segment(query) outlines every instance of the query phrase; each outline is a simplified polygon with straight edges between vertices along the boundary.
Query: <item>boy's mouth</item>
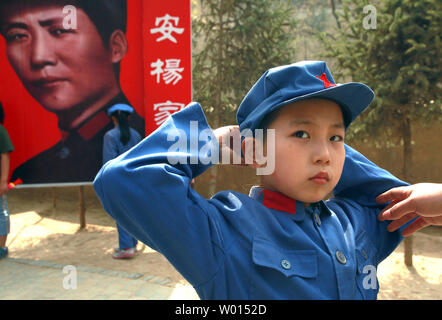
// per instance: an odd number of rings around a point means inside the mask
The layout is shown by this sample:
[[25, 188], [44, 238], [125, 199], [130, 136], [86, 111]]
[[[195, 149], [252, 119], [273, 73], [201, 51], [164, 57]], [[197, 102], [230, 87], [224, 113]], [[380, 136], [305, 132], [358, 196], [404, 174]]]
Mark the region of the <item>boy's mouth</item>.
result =
[[322, 185], [327, 183], [329, 180], [329, 176], [327, 172], [321, 172], [316, 175], [308, 179], [314, 183]]

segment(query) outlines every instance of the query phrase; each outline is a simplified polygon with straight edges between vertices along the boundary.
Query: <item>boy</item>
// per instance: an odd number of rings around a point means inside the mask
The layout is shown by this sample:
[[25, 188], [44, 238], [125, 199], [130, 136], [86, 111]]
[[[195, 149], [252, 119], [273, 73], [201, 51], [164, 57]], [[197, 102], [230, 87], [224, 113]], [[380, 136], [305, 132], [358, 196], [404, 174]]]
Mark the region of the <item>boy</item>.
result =
[[[211, 165], [207, 159], [211, 152], [201, 152], [208, 144], [189, 142], [185, 151], [172, 152], [170, 135], [177, 131], [191, 135], [189, 121], [198, 121], [199, 133], [209, 128], [200, 106], [194, 103], [170, 118], [165, 124], [130, 151], [109, 162], [101, 169], [94, 182], [94, 187], [107, 212], [134, 236], [164, 255], [193, 286], [202, 299], [375, 299], [379, 288], [374, 271], [379, 262], [391, 253], [401, 240], [400, 232], [388, 233], [385, 222], [377, 222], [377, 215], [383, 208], [375, 203], [376, 195], [393, 187], [405, 184], [373, 164], [343, 143], [346, 128], [372, 101], [374, 94], [367, 86], [357, 83], [336, 85], [325, 63], [308, 61], [271, 69], [262, 76], [246, 96], [239, 108], [237, 117], [240, 128], [253, 130], [264, 127], [275, 130], [274, 171], [261, 177], [261, 186], [251, 188], [250, 197], [234, 191], [222, 191], [207, 201], [190, 188], [188, 183]], [[325, 202], [321, 200], [334, 188], [335, 198]], [[250, 136], [242, 142], [242, 150], [247, 158], [246, 143]], [[250, 165], [256, 168], [261, 166], [257, 160]], [[207, 143], [217, 144], [216, 138]]]

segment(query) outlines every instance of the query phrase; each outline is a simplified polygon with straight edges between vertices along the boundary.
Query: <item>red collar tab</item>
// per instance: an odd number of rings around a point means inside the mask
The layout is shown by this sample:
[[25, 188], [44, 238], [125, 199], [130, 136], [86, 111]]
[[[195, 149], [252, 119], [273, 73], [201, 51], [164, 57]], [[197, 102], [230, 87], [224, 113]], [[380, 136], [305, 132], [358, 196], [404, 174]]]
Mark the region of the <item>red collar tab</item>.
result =
[[296, 202], [295, 200], [284, 195], [280, 193], [268, 190], [264, 190], [262, 191], [263, 197], [263, 205], [268, 208], [276, 210], [281, 211], [287, 212], [292, 214], [296, 214]]
[[101, 111], [78, 129], [78, 133], [80, 134], [82, 138], [86, 140], [90, 140], [93, 137], [101, 130], [110, 122], [110, 118], [108, 117], [104, 111]]
[[322, 81], [323, 81], [324, 85], [325, 88], [334, 87], [338, 86], [337, 85], [333, 83], [330, 82], [327, 78], [326, 74], [325, 73], [321, 73], [323, 74], [319, 77], [320, 76], [315, 76]]

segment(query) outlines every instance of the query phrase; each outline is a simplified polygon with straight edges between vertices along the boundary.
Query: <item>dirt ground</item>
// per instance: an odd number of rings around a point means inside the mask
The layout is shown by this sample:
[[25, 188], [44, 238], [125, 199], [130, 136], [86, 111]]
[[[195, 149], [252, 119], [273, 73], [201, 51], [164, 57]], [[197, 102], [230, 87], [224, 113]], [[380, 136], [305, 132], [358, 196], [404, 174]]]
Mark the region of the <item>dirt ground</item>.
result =
[[[55, 190], [55, 204], [52, 189], [20, 189], [9, 191], [8, 200], [11, 216], [11, 230], [7, 244], [10, 250], [10, 257], [54, 262], [69, 265], [95, 267], [103, 269], [147, 274], [169, 279], [178, 284], [188, 284], [161, 254], [141, 244], [138, 245], [139, 252], [135, 259], [122, 261], [111, 259], [113, 248], [117, 246], [117, 232], [113, 221], [103, 210], [91, 187], [85, 187], [86, 215], [87, 228], [79, 229], [79, 188], [63, 188]], [[379, 299], [442, 299], [442, 228], [432, 227], [416, 234], [413, 239], [413, 267], [406, 267], [403, 261], [403, 243], [386, 260], [381, 263], [377, 271], [380, 285]]]

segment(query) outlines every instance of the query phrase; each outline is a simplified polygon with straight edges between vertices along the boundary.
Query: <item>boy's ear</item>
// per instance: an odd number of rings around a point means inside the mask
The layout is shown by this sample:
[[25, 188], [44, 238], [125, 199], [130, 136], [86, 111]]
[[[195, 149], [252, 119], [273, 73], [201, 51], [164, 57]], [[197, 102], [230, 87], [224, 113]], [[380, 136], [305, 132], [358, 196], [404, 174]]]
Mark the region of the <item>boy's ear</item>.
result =
[[263, 155], [259, 154], [263, 151], [262, 144], [260, 140], [253, 137], [245, 137], [241, 144], [241, 150], [243, 154], [245, 160], [245, 164], [255, 169], [261, 168], [266, 166], [266, 162], [263, 163], [262, 160]]
[[110, 37], [109, 44], [111, 56], [111, 59], [112, 63], [119, 63], [126, 56], [128, 49], [128, 44], [127, 39], [125, 33], [121, 30], [115, 30]]

